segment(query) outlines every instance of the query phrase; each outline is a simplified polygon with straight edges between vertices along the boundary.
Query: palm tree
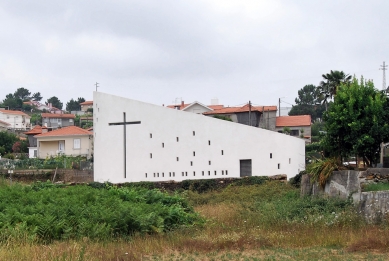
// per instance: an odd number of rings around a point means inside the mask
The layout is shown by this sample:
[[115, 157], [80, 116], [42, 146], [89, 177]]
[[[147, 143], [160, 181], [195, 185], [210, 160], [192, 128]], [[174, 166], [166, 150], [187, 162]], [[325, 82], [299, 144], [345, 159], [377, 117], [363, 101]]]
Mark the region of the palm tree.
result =
[[347, 84], [351, 81], [352, 77], [353, 76], [344, 73], [343, 71], [331, 70], [330, 73], [324, 74], [322, 76], [324, 79], [324, 81], [321, 81], [318, 87], [322, 96], [321, 99], [326, 106], [326, 111], [327, 109], [328, 99], [332, 100], [331, 99], [336, 96], [337, 91], [339, 86], [342, 84]]

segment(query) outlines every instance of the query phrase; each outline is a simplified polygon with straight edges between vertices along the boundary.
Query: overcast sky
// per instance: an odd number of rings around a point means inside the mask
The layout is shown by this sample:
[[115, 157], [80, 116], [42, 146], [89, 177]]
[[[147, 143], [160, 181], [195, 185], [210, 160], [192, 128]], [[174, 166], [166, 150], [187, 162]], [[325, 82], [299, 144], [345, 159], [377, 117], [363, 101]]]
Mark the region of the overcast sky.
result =
[[208, 105], [214, 97], [218, 99], [220, 104], [232, 106], [243, 104], [250, 100], [257, 105], [276, 105], [279, 98], [284, 97], [281, 107], [293, 103], [299, 89], [308, 84], [318, 84], [322, 79], [321, 75], [332, 70], [342, 70], [346, 73], [373, 80], [377, 89], [382, 89], [383, 72], [379, 69], [383, 61], [389, 63], [388, 50], [389, 0], [363, 1], [353, 0], [345, 1], [279, 0], [196, 0], [192, 1], [168, 0], [97, 0], [93, 1], [85, 0], [36, 0], [32, 1], [0, 0], [0, 100], [4, 99], [6, 94], [15, 92], [17, 88], [24, 87], [33, 92], [41, 92], [44, 101], [55, 95], [65, 104], [72, 98], [83, 97], [87, 100], [92, 100], [95, 82], [99, 83], [98, 91], [161, 105], [183, 100], [189, 102], [198, 101]]

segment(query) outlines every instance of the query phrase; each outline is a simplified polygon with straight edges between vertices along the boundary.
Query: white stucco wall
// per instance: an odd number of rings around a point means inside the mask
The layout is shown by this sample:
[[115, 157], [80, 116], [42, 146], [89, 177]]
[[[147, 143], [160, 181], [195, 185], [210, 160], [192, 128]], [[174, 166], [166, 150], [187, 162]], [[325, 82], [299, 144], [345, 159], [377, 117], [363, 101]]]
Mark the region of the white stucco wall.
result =
[[6, 127], [12, 128], [26, 130], [29, 128], [30, 128], [30, 116], [26, 115], [9, 114], [4, 111], [4, 113], [1, 113], [0, 111], [0, 120], [1, 120], [10, 124], [10, 125]]
[[[95, 181], [109, 181], [115, 183], [145, 181], [153, 181], [195, 179], [230, 177], [240, 177], [240, 159], [252, 159], [252, 176], [264, 176], [280, 174], [287, 174], [288, 178], [292, 177], [305, 168], [305, 144], [303, 140], [275, 132], [191, 113], [171, 109], [98, 92], [94, 92], [94, 173]], [[109, 126], [108, 123], [123, 121], [123, 112], [126, 112], [126, 121], [141, 121], [140, 125], [127, 125], [127, 178], [124, 179], [123, 126]], [[175, 172], [175, 177], [170, 177], [169, 173]], [[187, 173], [183, 178], [182, 172]]]

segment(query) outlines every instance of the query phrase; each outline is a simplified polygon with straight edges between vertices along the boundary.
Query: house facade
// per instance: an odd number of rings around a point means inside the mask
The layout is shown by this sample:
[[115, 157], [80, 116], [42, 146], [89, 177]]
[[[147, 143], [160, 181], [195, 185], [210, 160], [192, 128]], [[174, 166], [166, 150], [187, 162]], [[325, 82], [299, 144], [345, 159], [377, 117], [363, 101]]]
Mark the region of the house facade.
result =
[[63, 154], [69, 156], [81, 156], [90, 157], [93, 152], [93, 133], [87, 130], [74, 126], [69, 126], [48, 132], [44, 132], [33, 137], [37, 139], [37, 157], [43, 159], [49, 156], [54, 156], [59, 154]]
[[230, 119], [234, 122], [239, 123], [246, 125], [257, 127], [274, 131], [275, 129], [275, 118], [277, 110], [277, 106], [254, 106], [247, 104], [241, 107], [226, 107], [203, 113], [204, 115], [208, 116], [212, 116], [212, 117], [217, 115], [226, 117]]
[[29, 144], [28, 150], [29, 148], [29, 158], [37, 158], [38, 153], [37, 140], [34, 136], [40, 134], [44, 132], [47, 132], [47, 128], [43, 128], [39, 125], [35, 125], [34, 128], [29, 131], [24, 133], [27, 136]]
[[5, 122], [3, 125], [10, 124], [6, 126], [8, 127], [6, 128], [22, 130], [26, 130], [30, 129], [31, 126], [30, 121], [31, 117], [25, 113], [21, 111], [7, 110], [0, 109], [0, 121]]
[[81, 109], [81, 111], [86, 112], [89, 108], [93, 108], [93, 101], [87, 101], [80, 103]]
[[42, 118], [42, 125], [48, 128], [53, 129], [62, 128], [60, 127], [74, 126], [74, 122], [75, 116], [74, 114], [59, 114], [47, 113], [43, 113], [41, 114]]
[[281, 132], [283, 132], [285, 127], [289, 129], [290, 131], [289, 135], [291, 136], [303, 138], [309, 143], [311, 142], [311, 116], [309, 115], [299, 115], [295, 116], [281, 116], [276, 118], [276, 131]]
[[107, 181], [117, 183], [147, 181], [167, 181], [171, 180], [180, 181], [188, 179], [207, 179], [252, 176], [267, 176], [281, 174], [286, 174], [288, 178], [293, 177], [305, 168], [305, 144], [303, 140], [276, 132], [221, 120], [197, 114], [141, 102], [99, 92], [94, 92], [94, 180], [101, 182]]

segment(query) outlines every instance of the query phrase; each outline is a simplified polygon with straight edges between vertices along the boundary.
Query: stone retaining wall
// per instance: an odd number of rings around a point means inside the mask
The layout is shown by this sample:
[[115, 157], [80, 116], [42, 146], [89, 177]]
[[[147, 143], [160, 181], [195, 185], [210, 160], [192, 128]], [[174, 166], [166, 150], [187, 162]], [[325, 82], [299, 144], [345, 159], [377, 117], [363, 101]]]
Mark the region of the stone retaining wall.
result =
[[308, 196], [306, 195], [319, 196], [336, 197], [344, 199], [351, 197], [354, 203], [358, 208], [360, 213], [365, 216], [367, 220], [374, 222], [380, 219], [385, 215], [389, 213], [389, 191], [367, 192], [362, 192], [362, 187], [367, 183], [389, 180], [389, 169], [383, 168], [372, 168], [365, 171], [357, 171], [351, 170], [339, 171], [335, 171], [327, 182], [324, 189], [320, 187], [317, 183], [312, 183], [310, 179], [309, 175], [303, 175], [301, 183], [301, 196]]
[[0, 178], [8, 179], [12, 179], [12, 181], [30, 183], [28, 182], [40, 181], [44, 182], [48, 180], [52, 181], [55, 175], [55, 182], [74, 183], [78, 183], [93, 182], [93, 171], [87, 170], [62, 169], [58, 169], [56, 175], [54, 169], [47, 169], [45, 170], [14, 170], [14, 173], [9, 174], [7, 170], [0, 170]]

